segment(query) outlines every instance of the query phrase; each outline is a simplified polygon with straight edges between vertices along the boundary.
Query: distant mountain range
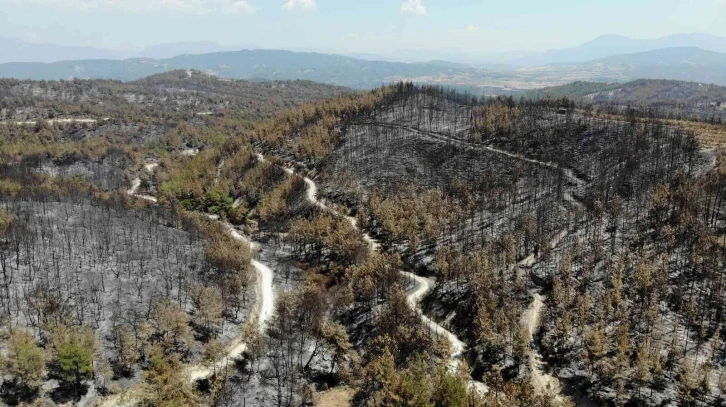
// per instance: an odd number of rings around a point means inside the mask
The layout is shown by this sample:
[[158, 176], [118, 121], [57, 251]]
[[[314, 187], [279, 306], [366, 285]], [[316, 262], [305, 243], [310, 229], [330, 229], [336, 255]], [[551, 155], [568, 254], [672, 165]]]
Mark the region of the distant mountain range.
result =
[[54, 44], [31, 43], [14, 38], [0, 37], [0, 63], [15, 62], [19, 61], [28, 62], [51, 62], [72, 59], [113, 59], [127, 57], [122, 52], [90, 47], [60, 45]]
[[[436, 48], [426, 49], [398, 49], [393, 52], [371, 53], [343, 53], [332, 50], [306, 49], [297, 49], [292, 51], [334, 54], [338, 53], [355, 58], [374, 61], [403, 62], [409, 63], [435, 60], [448, 61], [480, 68], [503, 70], [519, 67], [529, 67], [553, 64], [568, 64], [584, 62], [616, 55], [635, 53], [675, 47], [694, 47], [717, 52], [726, 52], [726, 37], [720, 37], [702, 33], [678, 34], [652, 39], [636, 39], [618, 35], [604, 35], [574, 47], [537, 52], [524, 51], [493, 53], [479, 53], [472, 51], [463, 51], [459, 48], [443, 49]], [[140, 58], [163, 59], [185, 54], [200, 54], [251, 49], [264, 49], [261, 45], [247, 44], [223, 45], [209, 41], [183, 42], [155, 45], [142, 50], [119, 50], [88, 47], [34, 43], [12, 38], [0, 37], [0, 63], [13, 62], [53, 62], [73, 60], [100, 59], [121, 59]]]
[[526, 73], [535, 74], [542, 78], [547, 77], [554, 78], [571, 79], [564, 81], [582, 80], [600, 82], [625, 82], [640, 78], [659, 79], [669, 79], [726, 85], [726, 53], [715, 52], [692, 47], [676, 47], [636, 53], [612, 56], [583, 63], [563, 64], [553, 64], [541, 67], [518, 69], [519, 74]]
[[0, 65], [0, 77], [47, 80], [79, 78], [103, 78], [125, 80], [132, 80], [158, 73], [179, 69], [193, 69], [228, 78], [254, 80], [286, 80], [301, 79], [356, 88], [369, 88], [379, 86], [384, 83], [404, 79], [433, 80], [442, 76], [455, 77], [464, 75], [481, 78], [485, 71], [460, 65], [439, 62], [410, 64], [378, 61], [367, 61], [338, 55], [266, 50], [244, 50], [195, 55], [188, 54], [165, 59], [155, 59], [139, 58], [123, 60], [83, 60], [48, 63], [8, 63]]
[[226, 46], [211, 42], [204, 41], [196, 42], [184, 42], [154, 45], [140, 51], [128, 50], [118, 50], [90, 47], [27, 42], [16, 38], [0, 37], [0, 63], [19, 62], [42, 62], [46, 63], [53, 62], [75, 60], [102, 59], [113, 59], [117, 60], [135, 58], [144, 58], [161, 59], [186, 54], [199, 54], [237, 50], [245, 48], [259, 48], [258, 46], [247, 44], [241, 44], [233, 46]]
[[[365, 60], [340, 55], [268, 50], [250, 50], [181, 55], [169, 58], [135, 58], [123, 60], [105, 59], [91, 59], [46, 63], [0, 63], [0, 77], [23, 79], [50, 80], [80, 78], [102, 78], [128, 81], [177, 69], [193, 69], [221, 77], [252, 80], [287, 80], [302, 79], [359, 89], [366, 89], [401, 80], [449, 86], [479, 94], [515, 94], [521, 91], [568, 83], [573, 81], [624, 82], [642, 78], [683, 80], [726, 85], [726, 53], [710, 51], [694, 47], [674, 47], [649, 51], [610, 56], [585, 62], [551, 64], [542, 66], [511, 69], [484, 69], [463, 64], [437, 60], [421, 63], [407, 63]], [[148, 51], [159, 53], [176, 51], [176, 47]]]
[[700, 33], [694, 34], [679, 34], [653, 39], [637, 39], [616, 35], [606, 35], [598, 37], [590, 41], [575, 47], [548, 51], [521, 57], [509, 58], [504, 57], [504, 62], [519, 66], [538, 66], [552, 64], [571, 64], [601, 59], [616, 55], [638, 53], [668, 48], [694, 47], [705, 50], [726, 53], [726, 38]]

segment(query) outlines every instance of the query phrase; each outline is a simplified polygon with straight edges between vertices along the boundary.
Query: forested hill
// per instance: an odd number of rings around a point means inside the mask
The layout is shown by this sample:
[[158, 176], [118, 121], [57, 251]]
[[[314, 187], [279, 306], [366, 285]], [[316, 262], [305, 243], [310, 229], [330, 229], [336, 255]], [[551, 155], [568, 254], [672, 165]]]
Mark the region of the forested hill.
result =
[[576, 99], [580, 98], [598, 102], [633, 103], [639, 104], [654, 103], [721, 103], [726, 102], [726, 87], [716, 85], [682, 81], [668, 80], [656, 80], [643, 79], [625, 83], [576, 82], [560, 86], [550, 87], [528, 92], [524, 97], [533, 98], [540, 98], [545, 97], [560, 98], [564, 97]]
[[253, 82], [241, 80], [225, 80], [197, 71], [177, 70], [147, 77], [133, 82], [122, 82], [110, 80], [37, 81], [24, 81], [12, 79], [0, 79], [0, 120], [31, 120], [69, 117], [112, 118], [127, 116], [132, 120], [141, 117], [168, 115], [221, 115], [228, 112], [256, 119], [269, 117], [283, 110], [308, 102], [316, 101], [355, 92], [351, 89], [306, 81], [279, 81]]

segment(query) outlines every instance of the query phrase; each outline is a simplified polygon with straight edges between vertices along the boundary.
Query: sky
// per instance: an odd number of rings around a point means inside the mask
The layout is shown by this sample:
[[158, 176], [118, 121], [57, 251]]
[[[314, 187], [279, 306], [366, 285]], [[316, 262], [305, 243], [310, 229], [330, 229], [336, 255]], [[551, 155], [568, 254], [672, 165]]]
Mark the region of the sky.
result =
[[604, 34], [617, 34], [637, 38], [653, 38], [676, 33], [706, 33], [726, 37], [726, 0], [513, 0], [503, 1], [481, 0], [119, 0], [0, 0], [0, 36], [21, 38], [28, 41], [122, 49], [138, 49], [155, 44], [194, 41], [211, 41], [226, 45], [241, 45], [268, 48], [363, 54], [395, 53], [401, 50], [447, 50], [481, 54], [515, 51], [537, 51], [574, 46]]

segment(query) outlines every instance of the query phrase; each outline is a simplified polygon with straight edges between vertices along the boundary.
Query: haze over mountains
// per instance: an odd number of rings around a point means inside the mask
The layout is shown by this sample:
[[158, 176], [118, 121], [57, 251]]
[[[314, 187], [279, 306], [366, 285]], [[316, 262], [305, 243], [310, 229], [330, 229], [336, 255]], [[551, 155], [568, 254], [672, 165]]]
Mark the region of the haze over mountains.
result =
[[[401, 80], [450, 86], [480, 94], [511, 94], [526, 90], [559, 85], [575, 81], [624, 82], [641, 78], [682, 80], [726, 85], [726, 38], [702, 34], [681, 34], [650, 40], [640, 40], [619, 36], [607, 35], [573, 48], [549, 51], [509, 60], [480, 60], [464, 63], [452, 53], [452, 59], [410, 63], [387, 61], [374, 55], [363, 55], [359, 58], [333, 54], [271, 50], [235, 50], [210, 42], [167, 44], [129, 53], [93, 48], [21, 43], [17, 40], [1, 40], [2, 60], [14, 59], [22, 61], [0, 64], [0, 77], [46, 80], [81, 78], [101, 78], [129, 80], [177, 69], [193, 69], [227, 78], [254, 80], [286, 80], [303, 79], [360, 89], [366, 89]], [[134, 58], [119, 59], [130, 55]]]
[[726, 52], [726, 38], [714, 36], [709, 34], [696, 33], [692, 34], [678, 34], [652, 39], [635, 39], [618, 35], [604, 35], [577, 46], [569, 48], [546, 51], [540, 54], [531, 55], [518, 58], [504, 59], [509, 63], [520, 66], [534, 66], [551, 64], [572, 63], [582, 62], [605, 58], [614, 55], [638, 53], [668, 48], [685, 47], [694, 47], [709, 51]]
[[101, 59], [113, 59], [148, 58], [162, 59], [185, 54], [200, 54], [216, 52], [231, 51], [249, 48], [253, 49], [259, 47], [251, 44], [223, 45], [209, 41], [185, 42], [171, 43], [154, 45], [140, 50], [109, 49], [86, 46], [64, 45], [45, 43], [37, 43], [25, 41], [17, 38], [9, 38], [0, 36], [0, 63], [19, 62], [40, 62], [45, 63], [74, 60]]
[[[551, 64], [584, 62], [615, 55], [635, 53], [674, 47], [695, 47], [711, 51], [726, 52], [726, 38], [703, 33], [677, 34], [651, 39], [637, 39], [615, 34], [603, 35], [574, 47], [550, 50], [525, 52], [520, 51], [478, 55], [459, 49], [401, 49], [391, 53], [360, 53], [318, 49], [290, 50], [340, 54], [360, 59], [410, 63], [442, 60], [480, 67], [484, 67], [493, 65], [500, 68], [507, 64], [516, 67], [537, 66]], [[250, 49], [266, 49], [267, 47], [246, 43], [241, 43], [234, 45], [224, 45], [211, 41], [182, 42], [153, 45], [140, 50], [125, 50], [31, 42], [0, 36], [0, 63], [15, 62], [52, 62], [91, 59], [118, 59], [141, 58], [163, 59], [185, 54], [201, 54]]]

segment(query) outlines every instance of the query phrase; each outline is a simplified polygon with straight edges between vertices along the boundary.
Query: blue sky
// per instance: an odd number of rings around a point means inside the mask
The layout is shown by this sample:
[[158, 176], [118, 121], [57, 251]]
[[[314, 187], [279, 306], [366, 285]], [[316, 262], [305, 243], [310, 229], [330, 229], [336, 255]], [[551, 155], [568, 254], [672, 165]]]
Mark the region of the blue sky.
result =
[[670, 34], [700, 32], [726, 37], [726, 0], [510, 0], [506, 1], [476, 0], [120, 0], [0, 0], [0, 35], [34, 41], [116, 48], [137, 48], [160, 43], [191, 41], [212, 41], [227, 45], [247, 44], [270, 48], [330, 51], [352, 53], [383, 53], [406, 49], [457, 49], [480, 54], [505, 51], [532, 51], [573, 46], [603, 34], [618, 34], [639, 38], [653, 38]]

